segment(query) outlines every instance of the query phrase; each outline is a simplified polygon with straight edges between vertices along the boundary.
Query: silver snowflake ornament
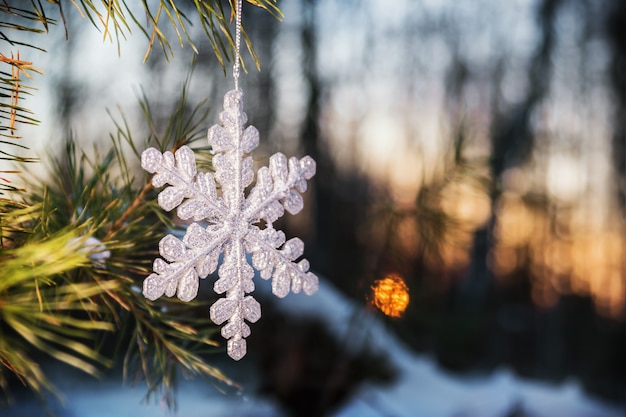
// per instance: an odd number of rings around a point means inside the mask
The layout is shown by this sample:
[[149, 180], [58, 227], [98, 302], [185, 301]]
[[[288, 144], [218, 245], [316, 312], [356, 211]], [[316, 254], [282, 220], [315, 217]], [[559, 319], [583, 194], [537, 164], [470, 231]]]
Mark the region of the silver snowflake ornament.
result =
[[[191, 221], [182, 240], [172, 235], [165, 236], [159, 243], [160, 258], [155, 259], [153, 266], [154, 272], [143, 281], [143, 293], [149, 300], [155, 300], [164, 294], [170, 297], [177, 295], [182, 301], [190, 301], [196, 297], [200, 279], [217, 270], [219, 256], [224, 254], [213, 289], [217, 294], [226, 294], [210, 307], [210, 318], [218, 325], [223, 325], [221, 333], [227, 341], [227, 353], [237, 361], [246, 354], [246, 337], [251, 334], [247, 322], [255, 323], [261, 316], [260, 304], [250, 294], [254, 289], [254, 266], [264, 280], [272, 277], [272, 293], [282, 298], [290, 292], [312, 294], [318, 289], [318, 278], [310, 271], [307, 259], [297, 260], [303, 253], [304, 244], [298, 237], [286, 241], [284, 232], [274, 229], [272, 224], [287, 211], [294, 215], [303, 209], [303, 200], [300, 194], [306, 190], [307, 182], [315, 173], [315, 162], [309, 155], [299, 159], [278, 153], [271, 156], [268, 167], [259, 168], [254, 186], [246, 197], [245, 190], [254, 180], [253, 161], [248, 154], [259, 145], [259, 133], [254, 126], [245, 127], [247, 117], [243, 110], [243, 94], [240, 89], [226, 92], [224, 99], [224, 109], [219, 116], [221, 124], [212, 126], [208, 132], [208, 140], [212, 150], [215, 174], [197, 172], [194, 153], [188, 146], [182, 146], [173, 154], [168, 151], [163, 154], [153, 147], [142, 152], [141, 165], [147, 171], [154, 174], [152, 184], [157, 188], [167, 186], [158, 194], [158, 203], [166, 212], [176, 208], [179, 219]], [[251, 254], [251, 266], [245, 254]], [[216, 182], [222, 187], [219, 194]]]

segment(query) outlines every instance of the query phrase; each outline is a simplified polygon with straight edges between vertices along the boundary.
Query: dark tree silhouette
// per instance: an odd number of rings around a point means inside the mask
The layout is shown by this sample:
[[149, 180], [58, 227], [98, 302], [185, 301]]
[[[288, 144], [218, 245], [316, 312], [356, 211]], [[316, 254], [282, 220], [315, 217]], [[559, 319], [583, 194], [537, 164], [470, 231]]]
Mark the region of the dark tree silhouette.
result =
[[613, 2], [607, 15], [606, 33], [611, 49], [612, 59], [610, 69], [610, 79], [612, 86], [615, 109], [613, 138], [612, 143], [614, 164], [618, 179], [617, 190], [624, 218], [626, 218], [626, 2]]
[[[527, 160], [533, 148], [534, 140], [531, 124], [531, 118], [533, 111], [549, 92], [552, 58], [556, 36], [554, 26], [558, 10], [564, 0], [542, 0], [537, 11], [537, 18], [541, 34], [541, 39], [527, 69], [529, 83], [525, 98], [519, 103], [503, 113], [497, 111], [500, 107], [498, 101], [499, 89], [495, 88], [492, 108], [494, 112], [491, 136], [492, 146], [491, 162], [490, 166], [492, 179], [491, 195], [492, 207], [492, 217], [486, 226], [476, 231], [472, 259], [471, 272], [468, 277], [469, 282], [459, 288], [464, 292], [458, 299], [468, 308], [475, 309], [484, 304], [492, 281], [491, 273], [487, 265], [488, 256], [493, 244], [492, 237], [496, 219], [495, 214], [501, 191], [502, 176], [507, 169], [518, 166]], [[494, 79], [497, 84], [501, 81], [503, 67], [497, 64]]]

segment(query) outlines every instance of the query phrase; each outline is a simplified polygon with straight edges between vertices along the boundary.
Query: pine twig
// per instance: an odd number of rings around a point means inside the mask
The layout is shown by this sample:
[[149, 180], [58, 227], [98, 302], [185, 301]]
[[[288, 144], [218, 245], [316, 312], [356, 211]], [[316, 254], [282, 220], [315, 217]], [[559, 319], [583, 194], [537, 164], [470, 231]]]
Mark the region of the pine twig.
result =
[[115, 221], [103, 239], [105, 241], [112, 237], [112, 235], [122, 227], [126, 221], [133, 213], [145, 200], [146, 195], [152, 187], [150, 182], [147, 182], [131, 204], [127, 207], [120, 217]]

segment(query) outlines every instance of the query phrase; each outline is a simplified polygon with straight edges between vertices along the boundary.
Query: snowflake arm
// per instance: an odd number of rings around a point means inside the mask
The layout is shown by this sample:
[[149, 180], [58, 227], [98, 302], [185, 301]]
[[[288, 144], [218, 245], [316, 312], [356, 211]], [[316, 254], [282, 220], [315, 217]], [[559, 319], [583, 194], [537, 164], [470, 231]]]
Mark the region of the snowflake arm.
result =
[[163, 259], [159, 258], [155, 259], [153, 266], [154, 273], [146, 278], [143, 285], [143, 293], [149, 300], [155, 300], [164, 294], [170, 297], [177, 295], [180, 300], [188, 302], [192, 300], [197, 296], [198, 288], [198, 278], [203, 278], [216, 270], [221, 248], [226, 240], [220, 230], [215, 231], [212, 233], [193, 222], [189, 227], [182, 241], [171, 235], [166, 236], [159, 242], [159, 252]]
[[250, 193], [244, 209], [244, 215], [251, 224], [263, 219], [270, 225], [284, 214], [283, 207], [291, 214], [296, 214], [302, 210], [303, 206], [302, 196], [298, 192], [305, 192], [307, 188], [306, 180], [310, 179], [315, 173], [316, 166], [312, 157], [306, 156], [299, 160], [293, 157], [288, 160], [282, 153], [277, 153], [271, 156], [269, 167], [262, 167], [257, 173], [257, 183]]
[[[293, 262], [303, 254], [305, 244], [298, 238], [293, 238], [286, 242], [284, 233], [269, 227], [262, 231], [253, 226], [246, 237], [246, 242], [249, 248], [248, 252], [252, 253], [252, 263], [255, 268], [260, 271], [261, 278], [266, 279], [272, 278], [272, 293], [282, 299], [291, 291], [298, 294], [301, 290], [308, 295], [315, 293], [318, 287], [318, 277], [309, 271], [309, 263], [305, 258], [297, 262]], [[282, 249], [277, 249], [282, 245]]]
[[[194, 153], [188, 146], [181, 146], [174, 155], [168, 151], [162, 154], [156, 148], [149, 148], [142, 153], [141, 166], [147, 171], [155, 174], [152, 179], [153, 186], [157, 188], [169, 185], [158, 194], [158, 203], [164, 210], [169, 211], [178, 206], [178, 215], [181, 219], [186, 220], [192, 217], [197, 221], [204, 219], [220, 219], [225, 216], [226, 208], [223, 201], [217, 195], [215, 182], [209, 173], [196, 173], [196, 166]], [[189, 199], [181, 205], [184, 198]]]
[[[286, 242], [284, 233], [273, 228], [272, 224], [287, 211], [294, 215], [303, 209], [302, 193], [307, 189], [306, 181], [315, 174], [315, 162], [309, 157], [287, 159], [283, 154], [277, 153], [270, 158], [269, 168], [265, 166], [258, 171], [256, 184], [246, 199], [245, 190], [254, 180], [253, 161], [249, 154], [259, 143], [259, 132], [252, 126], [245, 127], [247, 118], [243, 110], [242, 91], [233, 89], [224, 96], [224, 109], [219, 116], [221, 124], [212, 126], [208, 132], [208, 140], [213, 153], [214, 177], [208, 173], [197, 173], [194, 155], [190, 148], [183, 146], [174, 154], [149, 148], [142, 155], [142, 167], [155, 175], [151, 181], [155, 187], [167, 186], [158, 196], [159, 205], [168, 212], [178, 206], [177, 214], [182, 220], [207, 221], [207, 228], [191, 222], [182, 241], [171, 235], [164, 237], [159, 244], [161, 258], [154, 260], [154, 273], [144, 280], [144, 295], [153, 301], [163, 295], [176, 296], [188, 302], [198, 294], [198, 278], [203, 278], [216, 270], [219, 256], [223, 253], [223, 258], [214, 287], [216, 294], [226, 294], [210, 307], [210, 317], [217, 325], [222, 325], [221, 334], [227, 341], [227, 352], [233, 359], [240, 360], [246, 353], [246, 339], [250, 334], [250, 328], [246, 322], [254, 323], [261, 317], [260, 304], [249, 294], [254, 290], [254, 266], [264, 279], [272, 278], [272, 292], [279, 297], [302, 291], [311, 296], [318, 288], [318, 279], [309, 269], [309, 262], [305, 259], [295, 262], [304, 252], [304, 243], [296, 237]], [[247, 262], [246, 253], [252, 254], [252, 266]], [[221, 196], [218, 196], [216, 182], [221, 186]], [[265, 227], [261, 230], [257, 224], [265, 220]]]

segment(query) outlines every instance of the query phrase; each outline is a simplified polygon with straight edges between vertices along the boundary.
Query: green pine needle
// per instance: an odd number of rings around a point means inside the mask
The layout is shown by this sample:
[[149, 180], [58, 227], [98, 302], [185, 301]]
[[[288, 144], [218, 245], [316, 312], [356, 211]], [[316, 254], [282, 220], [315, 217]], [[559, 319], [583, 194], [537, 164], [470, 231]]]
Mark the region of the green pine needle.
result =
[[[205, 136], [205, 127], [209, 109], [205, 101], [191, 107], [187, 102], [189, 76], [168, 120], [161, 125], [152, 114], [144, 96], [140, 100], [148, 133], [144, 141], [137, 142], [122, 113], [115, 121], [116, 131], [111, 134], [111, 147], [104, 153], [96, 149], [89, 153], [78, 148], [73, 137], [67, 138], [64, 152], [52, 162], [47, 183], [32, 177], [26, 187], [30, 192], [23, 203], [6, 202], [0, 229], [5, 245], [0, 257], [7, 279], [0, 281], [0, 332], [8, 327], [10, 336], [5, 343], [5, 352], [0, 351], [0, 363], [4, 372], [11, 371], [35, 391], [50, 390], [51, 386], [44, 374], [35, 372], [37, 364], [21, 361], [16, 364], [7, 351], [14, 349], [44, 351], [57, 360], [96, 375], [119, 358], [123, 363], [124, 376], [134, 381], [143, 380], [148, 384], [147, 397], [160, 396], [169, 406], [174, 407], [177, 373], [215, 378], [227, 384], [233, 383], [207, 360], [208, 353], [221, 351], [215, 339], [218, 328], [207, 319], [206, 305], [202, 302], [184, 303], [174, 300], [149, 301], [140, 292], [142, 281], [150, 272], [160, 239], [165, 233], [178, 227], [172, 219], [158, 207], [155, 192], [146, 173], [139, 170], [140, 150], [150, 146], [173, 150], [185, 144], [193, 144]], [[206, 165], [210, 167], [210, 158], [205, 157]]]

